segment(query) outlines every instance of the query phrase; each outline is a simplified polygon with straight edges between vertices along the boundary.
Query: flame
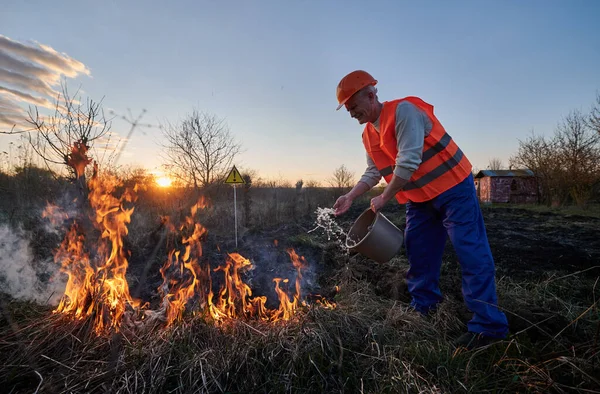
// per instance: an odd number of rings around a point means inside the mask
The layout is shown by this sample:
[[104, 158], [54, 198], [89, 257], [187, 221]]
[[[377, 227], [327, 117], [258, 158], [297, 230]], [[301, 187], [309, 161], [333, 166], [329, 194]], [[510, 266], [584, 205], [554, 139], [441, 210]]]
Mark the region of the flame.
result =
[[302, 268], [306, 268], [307, 264], [305, 258], [297, 254], [294, 249], [289, 248], [287, 251], [288, 255], [289, 255], [294, 267], [297, 269], [297, 274], [296, 281], [295, 285], [296, 289], [295, 299], [299, 302], [301, 298], [301, 290]]
[[92, 309], [93, 290], [90, 286], [94, 275], [94, 271], [91, 266], [88, 254], [84, 250], [84, 236], [78, 233], [79, 225], [75, 222], [73, 224], [55, 255], [55, 261], [61, 262], [61, 270], [67, 274], [68, 278], [64, 295], [55, 311], [74, 315], [74, 317], [81, 319], [91, 314]]
[[123, 238], [128, 232], [127, 225], [130, 221], [134, 208], [127, 209], [122, 205], [126, 202], [132, 202], [136, 198], [132, 191], [128, 189], [118, 198], [112, 195], [120, 184], [114, 177], [107, 176], [99, 177], [97, 168], [88, 184], [90, 192], [88, 198], [93, 212], [91, 223], [99, 234], [99, 239], [94, 242], [86, 242], [86, 238], [91, 238], [92, 229], [85, 228], [75, 221], [55, 254], [55, 261], [61, 264], [61, 270], [69, 276], [64, 295], [54, 312], [70, 315], [77, 319], [92, 318], [94, 330], [99, 334], [112, 327], [118, 332], [127, 304], [138, 308], [139, 302], [132, 299], [125, 276], [128, 264], [123, 245]]
[[[240, 273], [253, 267], [250, 260], [237, 253], [230, 253], [225, 265], [218, 267], [214, 271], [222, 271], [224, 276], [224, 284], [221, 288], [216, 299], [211, 289], [208, 295], [208, 305], [210, 316], [216, 321], [220, 322], [227, 318], [252, 317], [267, 321], [290, 320], [294, 317], [300, 306], [305, 304], [300, 301], [300, 284], [301, 276], [296, 278], [296, 292], [292, 299], [281, 286], [281, 282], [288, 283], [289, 279], [274, 278], [275, 290], [279, 300], [279, 308], [271, 310], [266, 308], [267, 296], [260, 296], [252, 297], [252, 289], [240, 278]], [[301, 263], [305, 259], [297, 255], [291, 248], [288, 253], [296, 262], [298, 271], [306, 266]]]
[[[296, 271], [293, 293], [288, 294], [290, 280], [286, 278], [273, 278], [274, 288], [280, 305], [275, 309], [267, 308], [267, 296], [254, 296], [251, 287], [243, 279], [244, 273], [254, 268], [251, 260], [238, 253], [227, 253], [224, 264], [213, 269], [206, 263], [202, 266], [203, 251], [202, 240], [208, 231], [195, 218], [200, 210], [208, 206], [208, 201], [201, 197], [192, 207], [180, 226], [175, 226], [167, 216], [160, 216], [161, 224], [179, 236], [179, 241], [175, 242], [160, 270], [163, 280], [158, 290], [162, 297], [162, 308], [150, 315], [164, 315], [167, 327], [183, 320], [186, 309], [192, 309], [194, 313], [219, 324], [231, 319], [255, 319], [274, 322], [292, 320], [301, 308], [308, 305], [302, 298], [302, 271], [308, 267], [306, 260], [291, 248], [285, 249]], [[90, 319], [95, 332], [100, 335], [111, 329], [119, 332], [126, 310], [135, 311], [142, 309], [139, 302], [131, 297], [126, 277], [128, 262], [124, 247], [124, 241], [134, 208], [126, 208], [125, 204], [136, 201], [137, 184], [132, 190], [126, 188], [118, 198], [115, 193], [123, 186], [114, 177], [107, 175], [99, 176], [97, 165], [88, 184], [89, 193], [90, 219], [74, 221], [54, 256], [68, 278], [64, 294], [54, 312], [64, 314], [80, 320]], [[57, 212], [55, 207], [49, 205], [44, 212], [43, 217], [66, 219]], [[219, 291], [213, 292], [213, 274], [223, 278]], [[327, 307], [336, 307], [318, 295], [316, 302]]]
[[226, 260], [226, 264], [215, 269], [214, 272], [222, 271], [224, 276], [224, 284], [221, 288], [215, 301], [213, 303], [214, 294], [210, 288], [208, 298], [208, 306], [211, 317], [216, 321], [220, 321], [226, 318], [251, 317], [252, 316], [262, 319], [267, 319], [268, 317], [265, 305], [267, 299], [263, 296], [252, 298], [252, 291], [248, 285], [241, 279], [240, 272], [252, 268], [251, 261], [237, 253], [230, 253]]
[[[243, 274], [255, 267], [250, 260], [238, 253], [227, 253], [224, 264], [212, 269], [207, 265], [200, 269], [199, 258], [202, 254], [201, 237], [208, 231], [193, 219], [198, 209], [207, 206], [203, 200], [190, 209], [190, 215], [186, 217], [180, 231], [195, 229], [189, 238], [183, 237], [182, 244], [186, 246], [183, 252], [175, 248], [170, 251], [168, 259], [160, 271], [164, 279], [159, 291], [163, 296], [163, 306], [165, 306], [167, 327], [182, 319], [183, 312], [189, 305], [192, 298], [196, 297], [202, 314], [216, 323], [223, 323], [229, 319], [248, 319], [252, 318], [266, 321], [291, 320], [306, 303], [301, 300], [301, 292], [302, 270], [308, 267], [305, 258], [298, 255], [294, 249], [288, 248], [287, 252], [297, 272], [294, 293], [291, 297], [281, 285], [289, 283], [288, 279], [274, 278], [275, 289], [279, 302], [278, 309], [267, 309], [267, 296], [254, 296], [251, 288], [243, 279]], [[213, 289], [213, 273], [222, 278], [222, 284], [218, 290]]]
[[199, 239], [206, 233], [206, 229], [198, 223], [194, 223], [192, 218], [196, 213], [198, 209], [206, 206], [206, 201], [202, 198], [190, 209], [191, 215], [187, 217], [184, 223], [180, 228], [181, 231], [193, 229], [192, 234], [188, 237], [183, 236], [182, 243], [185, 247], [183, 255], [180, 259], [181, 251], [173, 249], [169, 252], [167, 260], [160, 271], [164, 281], [158, 291], [163, 295], [163, 303], [166, 309], [167, 326], [173, 324], [173, 322], [181, 320], [187, 303], [196, 293], [199, 285], [200, 267], [197, 260], [202, 256], [202, 247]]
[[325, 298], [321, 296], [317, 295], [316, 299], [316, 303], [320, 305], [325, 308], [329, 309], [333, 309], [337, 306], [335, 302], [330, 301]]
[[74, 169], [78, 178], [84, 175], [85, 168], [92, 160], [87, 154], [89, 148], [84, 141], [80, 140], [75, 142], [71, 148], [71, 153], [67, 155], [67, 164]]
[[275, 278], [274, 277], [273, 282], [275, 282], [275, 290], [279, 298], [280, 304], [276, 314], [274, 314], [274, 320], [282, 319], [285, 320], [289, 320], [295, 315], [298, 305], [296, 297], [295, 296], [293, 301], [290, 301], [289, 297], [285, 291], [281, 289], [280, 284], [282, 282], [287, 283], [289, 279]]

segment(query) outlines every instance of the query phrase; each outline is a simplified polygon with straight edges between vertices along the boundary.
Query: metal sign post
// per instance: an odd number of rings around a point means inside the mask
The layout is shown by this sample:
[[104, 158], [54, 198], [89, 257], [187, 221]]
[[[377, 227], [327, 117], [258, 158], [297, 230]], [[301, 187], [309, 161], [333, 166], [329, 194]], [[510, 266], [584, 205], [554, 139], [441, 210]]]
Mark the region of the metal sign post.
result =
[[227, 177], [225, 181], [226, 184], [230, 184], [233, 186], [234, 194], [234, 212], [235, 234], [235, 244], [237, 249], [238, 245], [237, 228], [237, 202], [236, 189], [238, 184], [245, 184], [245, 182], [241, 175], [237, 169], [234, 164], [232, 169]]
[[238, 246], [237, 227], [237, 210], [236, 193], [237, 185], [235, 184], [233, 184], [234, 198], [234, 213], [235, 233], [235, 240], [236, 250]]

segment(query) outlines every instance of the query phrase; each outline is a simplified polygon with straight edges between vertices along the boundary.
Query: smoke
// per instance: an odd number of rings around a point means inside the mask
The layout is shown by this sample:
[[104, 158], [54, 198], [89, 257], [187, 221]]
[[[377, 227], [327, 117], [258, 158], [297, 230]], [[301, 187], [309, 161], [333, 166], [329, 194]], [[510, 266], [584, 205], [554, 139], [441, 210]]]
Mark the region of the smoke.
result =
[[66, 282], [59, 271], [59, 267], [51, 260], [35, 262], [29, 241], [23, 231], [17, 231], [4, 224], [0, 224], [0, 289], [14, 298], [20, 300], [31, 301], [42, 304], [56, 305], [63, 294]]
[[69, 218], [75, 218], [79, 216], [79, 212], [75, 206], [74, 198], [67, 193], [65, 193], [59, 198], [58, 205], [53, 204], [48, 202], [47, 204], [41, 213], [41, 217], [44, 219], [44, 229], [48, 234], [63, 235], [65, 231], [65, 224]]

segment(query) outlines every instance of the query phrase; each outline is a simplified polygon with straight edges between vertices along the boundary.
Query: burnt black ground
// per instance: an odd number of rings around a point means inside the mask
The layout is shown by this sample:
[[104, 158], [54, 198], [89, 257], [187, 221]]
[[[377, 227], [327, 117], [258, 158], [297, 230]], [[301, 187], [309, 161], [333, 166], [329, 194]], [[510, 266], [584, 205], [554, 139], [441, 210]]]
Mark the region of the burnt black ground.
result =
[[[527, 209], [497, 206], [493, 207], [481, 206], [490, 246], [495, 260], [498, 277], [506, 276], [516, 280], [530, 280], [542, 272], [555, 271], [560, 274], [566, 274], [588, 269], [581, 274], [592, 278], [600, 275], [600, 262], [600, 218], [548, 212], [539, 212]], [[402, 230], [405, 226], [404, 206], [397, 204], [389, 204], [381, 212]], [[337, 219], [344, 229], [348, 230], [354, 219], [368, 207], [367, 203], [354, 205], [347, 214]], [[443, 270], [459, 269], [459, 264], [451, 244], [448, 240], [443, 258]], [[377, 266], [374, 262], [364, 260], [366, 265]], [[405, 257], [403, 249], [398, 257]], [[308, 222], [305, 227], [311, 227]]]
[[[239, 237], [236, 249], [234, 234], [224, 237], [208, 235], [204, 242], [204, 259], [214, 267], [224, 263], [227, 253], [236, 252], [251, 260], [254, 268], [245, 274], [245, 278], [257, 295], [266, 295], [270, 298], [275, 297], [273, 277], [288, 278], [292, 287], [297, 274], [286, 251], [290, 247], [306, 259], [307, 267], [303, 269], [302, 294], [334, 294], [333, 288], [340, 269], [350, 269], [357, 279], [366, 278], [381, 296], [408, 302], [409, 297], [404, 284], [404, 277], [408, 264], [403, 249], [390, 263], [380, 264], [359, 255], [348, 255], [333, 239], [328, 240], [322, 230], [310, 232], [315, 227], [314, 216], [297, 222], [249, 232]], [[495, 261], [498, 281], [505, 277], [515, 281], [530, 281], [552, 272], [559, 276], [585, 270], [580, 275], [587, 277], [596, 277], [600, 275], [600, 218], [570, 215], [519, 208], [497, 206], [493, 207], [481, 206], [490, 245]], [[460, 266], [452, 246], [448, 240], [443, 258], [442, 273], [442, 289], [450, 296], [461, 298], [460, 285]], [[382, 213], [402, 230], [405, 226], [405, 207], [391, 202], [383, 209]], [[344, 215], [335, 219], [346, 232], [355, 220], [368, 206], [367, 201], [355, 205]]]
[[[490, 245], [496, 263], [496, 281], [505, 284], [498, 292], [499, 303], [505, 310], [512, 333], [526, 330], [533, 341], [540, 335], [540, 330], [531, 324], [543, 322], [545, 333], [557, 333], [570, 323], [556, 312], [551, 303], [543, 306], [532, 303], [518, 306], [518, 310], [514, 310], [515, 306], [504, 301], [515, 296], [503, 293], [510, 290], [512, 283], [528, 285], [538, 283], [551, 276], [558, 277], [574, 274], [578, 277], [592, 280], [600, 276], [600, 219], [593, 217], [570, 215], [519, 208], [497, 206], [491, 207], [481, 206]], [[408, 263], [403, 249], [388, 263], [380, 264], [360, 255], [349, 255], [318, 231], [308, 234], [306, 230], [314, 227], [314, 223], [308, 221], [278, 229], [278, 239], [286, 239], [306, 253], [313, 269], [318, 271], [312, 274], [316, 279], [306, 290], [330, 296], [335, 294], [335, 286], [342, 277], [368, 281], [378, 296], [407, 303], [411, 300], [404, 281]], [[471, 316], [462, 299], [460, 265], [452, 246], [448, 240], [443, 258], [440, 287], [445, 297], [457, 301], [458, 308], [455, 312], [461, 316], [466, 324]], [[400, 228], [405, 228], [404, 206], [389, 203], [383, 210], [384, 215]], [[368, 207], [368, 202], [353, 205], [349, 212], [336, 220], [345, 230], [349, 229], [355, 219]], [[567, 290], [574, 303], [593, 303], [588, 288], [576, 286]], [[253, 238], [248, 238], [247, 242], [253, 245]], [[570, 335], [579, 335], [574, 329]]]

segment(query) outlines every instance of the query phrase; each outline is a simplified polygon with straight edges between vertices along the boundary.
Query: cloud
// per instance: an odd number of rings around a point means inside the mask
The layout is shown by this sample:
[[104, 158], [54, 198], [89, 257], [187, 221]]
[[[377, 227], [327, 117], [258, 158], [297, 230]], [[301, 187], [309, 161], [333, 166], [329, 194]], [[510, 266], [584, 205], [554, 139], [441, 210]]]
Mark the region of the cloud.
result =
[[21, 116], [15, 116], [7, 114], [0, 112], [0, 129], [10, 130], [15, 126], [22, 125], [23, 123], [23, 117]]
[[71, 58], [68, 55], [59, 53], [51, 47], [43, 44], [35, 43], [39, 46], [29, 46], [12, 40], [6, 36], [0, 35], [0, 49], [6, 52], [20, 57], [32, 63], [37, 63], [43, 66], [57, 74], [63, 74], [72, 79], [80, 74], [91, 75], [90, 70], [81, 62]]
[[[59, 89], [61, 78], [74, 78], [81, 75], [91, 76], [91, 72], [86, 65], [64, 53], [60, 53], [51, 47], [37, 42], [25, 44], [0, 35], [0, 129], [11, 128], [14, 124], [18, 127], [26, 125], [26, 106], [31, 105], [52, 109], [56, 107], [53, 102], [59, 94]], [[19, 106], [25, 104], [25, 108]]]
[[21, 74], [13, 71], [5, 70], [0, 68], [0, 80], [4, 84], [8, 84], [20, 89], [26, 90], [30, 90], [40, 94], [49, 96], [53, 95], [54, 91], [51, 87], [47, 85], [44, 81], [34, 77]]
[[10, 100], [6, 97], [0, 93], [0, 129], [11, 129], [14, 125], [23, 123], [24, 118], [26, 115], [23, 109], [19, 106], [12, 100]]
[[0, 69], [9, 70], [18, 70], [26, 75], [30, 75], [46, 82], [50, 85], [53, 85], [57, 83], [60, 77], [58, 74], [51, 70], [33, 65], [21, 60], [9, 56], [8, 52], [1, 51], [0, 54]]
[[0, 110], [8, 112], [12, 112], [19, 113], [22, 111], [22, 110], [23, 109], [13, 102], [9, 100], [5, 99], [1, 96], [0, 97]]
[[36, 97], [26, 93], [16, 90], [7, 88], [0, 86], [0, 93], [4, 93], [7, 96], [16, 100], [41, 106], [52, 109], [56, 107], [50, 101], [44, 98]]

